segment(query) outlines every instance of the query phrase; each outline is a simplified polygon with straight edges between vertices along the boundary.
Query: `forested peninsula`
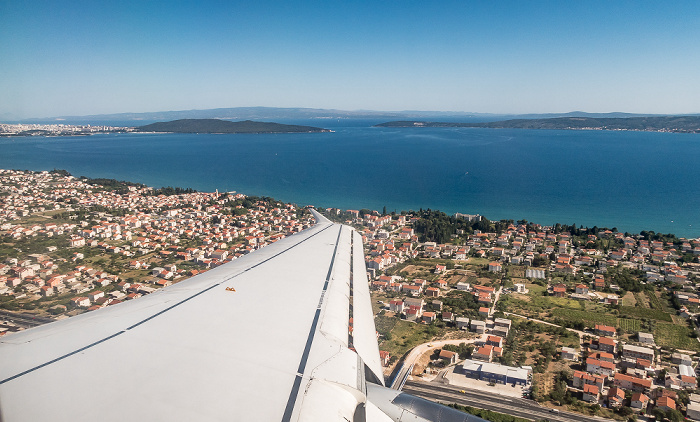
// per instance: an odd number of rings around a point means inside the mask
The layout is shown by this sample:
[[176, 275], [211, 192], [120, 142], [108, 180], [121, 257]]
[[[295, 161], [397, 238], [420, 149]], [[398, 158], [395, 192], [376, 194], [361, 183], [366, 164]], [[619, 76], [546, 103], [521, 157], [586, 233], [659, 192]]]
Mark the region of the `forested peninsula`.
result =
[[156, 132], [179, 133], [238, 133], [242, 134], [263, 133], [300, 133], [323, 132], [329, 132], [330, 130], [316, 127], [295, 125], [290, 125], [268, 122], [259, 122], [247, 120], [235, 122], [217, 119], [181, 119], [167, 122], [159, 122], [135, 128], [136, 132]]
[[643, 131], [688, 133], [700, 133], [700, 116], [655, 116], [650, 117], [606, 118], [582, 117], [567, 117], [540, 119], [519, 119], [490, 122], [473, 123], [412, 121], [392, 121], [376, 125], [376, 127], [431, 127], [435, 128], [444, 127], [506, 128], [529, 129], [608, 130], [620, 130]]

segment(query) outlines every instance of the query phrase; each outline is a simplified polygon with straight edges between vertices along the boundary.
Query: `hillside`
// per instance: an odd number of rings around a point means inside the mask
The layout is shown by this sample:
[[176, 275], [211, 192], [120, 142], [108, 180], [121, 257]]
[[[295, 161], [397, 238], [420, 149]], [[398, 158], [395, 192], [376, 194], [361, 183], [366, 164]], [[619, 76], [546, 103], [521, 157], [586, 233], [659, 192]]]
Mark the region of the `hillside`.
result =
[[142, 132], [158, 132], [181, 133], [298, 133], [321, 132], [326, 132], [329, 130], [320, 128], [308, 126], [289, 125], [267, 122], [257, 122], [248, 120], [236, 122], [216, 119], [183, 119], [166, 122], [159, 122], [143, 126], [137, 127], [135, 131]]
[[617, 130], [651, 131], [666, 132], [700, 133], [700, 116], [655, 116], [651, 117], [606, 118], [590, 117], [566, 117], [543, 119], [517, 119], [493, 122], [475, 123], [432, 122], [410, 121], [396, 121], [379, 124], [378, 127], [464, 127], [497, 128], [540, 129]]

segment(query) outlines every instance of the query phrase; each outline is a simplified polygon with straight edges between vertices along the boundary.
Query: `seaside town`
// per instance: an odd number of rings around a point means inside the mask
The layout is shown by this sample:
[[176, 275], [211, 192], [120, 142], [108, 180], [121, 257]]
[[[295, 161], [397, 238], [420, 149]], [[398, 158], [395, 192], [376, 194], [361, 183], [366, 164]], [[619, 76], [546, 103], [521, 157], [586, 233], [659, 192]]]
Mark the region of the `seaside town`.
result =
[[[467, 388], [491, 389], [493, 393], [529, 397], [557, 412], [566, 410], [621, 420], [654, 417], [660, 420], [700, 419], [700, 396], [697, 392], [696, 371], [700, 349], [697, 324], [700, 280], [700, 239], [680, 239], [647, 231], [636, 235], [605, 229], [588, 229], [558, 225], [547, 227], [522, 221], [490, 223], [483, 216], [430, 212], [384, 215], [374, 211], [326, 209], [327, 215], [360, 229], [365, 240], [367, 265], [377, 313], [375, 322], [380, 335], [380, 349], [387, 376], [401, 383], [407, 378], [438, 381]], [[430, 343], [420, 354], [410, 350], [421, 343]]]
[[[113, 181], [106, 187], [89, 180], [79, 179], [61, 172], [33, 172], [0, 170], [0, 256], [0, 307], [7, 311], [22, 311], [41, 318], [50, 316], [62, 318], [131, 300], [228, 262], [310, 226], [314, 221], [309, 213], [294, 206], [278, 203], [268, 198], [251, 198], [235, 193], [204, 193], [168, 188], [162, 194], [149, 187]], [[22, 329], [21, 325], [3, 321], [0, 314], [0, 335]]]
[[0, 123], [0, 137], [5, 136], [65, 136], [88, 135], [100, 133], [129, 132], [134, 130], [130, 127], [123, 127], [83, 125], [53, 124], [12, 124]]
[[[420, 382], [453, 386], [462, 392], [484, 390], [494, 394], [531, 400], [554, 412], [573, 412], [620, 420], [700, 419], [700, 395], [697, 390], [698, 341], [697, 314], [700, 303], [700, 240], [646, 232], [632, 234], [610, 229], [555, 225], [548, 227], [522, 221], [492, 222], [481, 216], [424, 211], [395, 213], [327, 208], [321, 211], [330, 218], [353, 226], [362, 234], [380, 347], [387, 383], [401, 383], [409, 393]], [[314, 218], [302, 207], [233, 192], [202, 193], [180, 188], [156, 189], [133, 183], [75, 177], [61, 170], [39, 172], [0, 170], [0, 337], [45, 322], [89, 312], [143, 296], [230, 261], [311, 226]]]

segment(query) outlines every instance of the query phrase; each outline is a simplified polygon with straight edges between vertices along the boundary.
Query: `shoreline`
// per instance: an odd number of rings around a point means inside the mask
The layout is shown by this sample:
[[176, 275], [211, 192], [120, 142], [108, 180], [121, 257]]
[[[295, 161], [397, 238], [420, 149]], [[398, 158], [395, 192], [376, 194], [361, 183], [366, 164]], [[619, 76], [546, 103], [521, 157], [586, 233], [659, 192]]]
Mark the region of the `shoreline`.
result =
[[[106, 134], [95, 137], [1, 138], [4, 156], [0, 161], [0, 168], [40, 170], [63, 168], [76, 175], [133, 180], [153, 186], [189, 186], [200, 191], [230, 189], [278, 198], [284, 201], [350, 209], [369, 208], [380, 211], [385, 205], [389, 211], [438, 209], [448, 213], [479, 213], [493, 219], [524, 219], [546, 225], [562, 222], [613, 227], [630, 232], [649, 230], [686, 237], [700, 237], [697, 190], [700, 171], [690, 163], [700, 151], [694, 137], [659, 133], [498, 131], [429, 130], [425, 131], [352, 129], [313, 137], [303, 134], [228, 137], [219, 135], [160, 134], [136, 135]], [[652, 159], [654, 152], [667, 156], [678, 156], [674, 164]], [[79, 155], [88, 153], [91, 160], [80, 160]], [[564, 154], [573, 154], [568, 160]]]
[[[680, 236], [673, 232], [664, 232], [651, 229], [644, 229], [637, 232], [619, 230], [616, 226], [610, 227], [594, 225], [595, 226], [575, 225], [581, 230], [592, 230], [597, 227], [600, 231], [608, 230], [613, 232], [628, 233], [633, 236], [641, 236], [643, 232], [666, 237], [673, 237], [680, 240], [687, 240], [700, 239], [700, 236], [695, 237], [687, 236]], [[165, 187], [158, 188], [144, 183], [131, 180], [120, 180], [109, 178], [99, 177], [75, 176], [66, 170], [55, 168], [51, 170], [28, 170], [37, 173], [47, 172], [49, 173], [60, 172], [74, 177], [78, 180], [107, 180], [122, 184], [139, 184], [152, 189], [164, 189]], [[560, 226], [565, 227], [570, 226], [568, 223], [556, 222], [549, 224], [544, 224], [520, 218], [520, 219], [509, 218], [491, 219], [484, 215], [478, 214], [472, 214], [491, 222], [509, 222], [526, 221], [531, 224], [543, 227], [553, 227]], [[396, 215], [407, 214], [417, 214], [421, 211], [410, 209], [405, 209], [389, 212], [385, 215], [392, 215], [394, 212]], [[306, 204], [306, 206], [322, 209], [336, 209], [342, 212], [346, 212], [351, 210], [343, 210], [339, 207], [332, 206], [328, 207], [315, 204]], [[438, 213], [443, 213], [451, 218], [460, 218], [456, 214], [468, 215], [461, 213], [448, 213], [439, 209], [433, 209], [432, 211]], [[300, 207], [305, 206], [293, 201], [289, 201], [274, 197], [270, 198]], [[268, 195], [246, 192], [245, 195], [268, 197]], [[364, 208], [360, 208], [364, 210], [376, 213], [381, 214], [379, 210], [375, 210]], [[188, 187], [178, 187], [181, 189], [191, 189], [195, 192], [199, 191]], [[7, 171], [11, 171], [11, 169], [0, 169], [0, 173]], [[224, 192], [227, 190], [222, 188], [214, 190]], [[420, 208], [428, 211], [431, 208]], [[201, 192], [204, 193], [213, 193], [211, 192]]]

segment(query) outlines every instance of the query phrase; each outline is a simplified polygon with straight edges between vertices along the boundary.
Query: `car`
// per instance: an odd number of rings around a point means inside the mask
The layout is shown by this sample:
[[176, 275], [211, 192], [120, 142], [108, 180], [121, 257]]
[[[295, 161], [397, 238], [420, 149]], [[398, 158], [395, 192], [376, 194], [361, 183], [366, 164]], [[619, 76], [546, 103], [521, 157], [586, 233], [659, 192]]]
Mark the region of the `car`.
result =
[[466, 394], [466, 391], [465, 390], [461, 390], [458, 392], [465, 394]]

